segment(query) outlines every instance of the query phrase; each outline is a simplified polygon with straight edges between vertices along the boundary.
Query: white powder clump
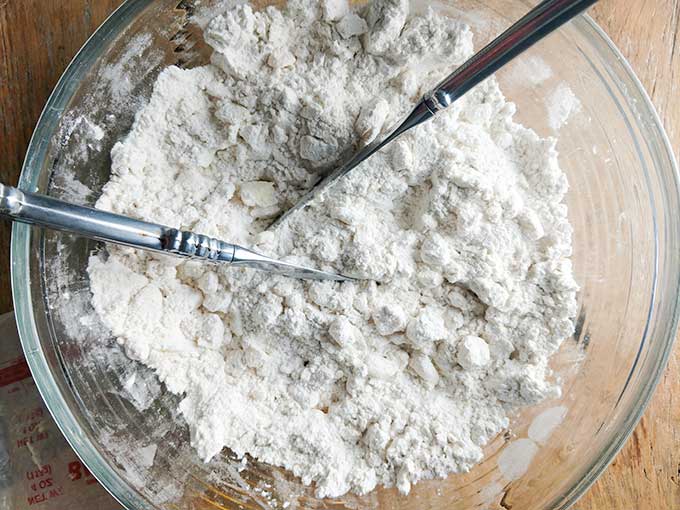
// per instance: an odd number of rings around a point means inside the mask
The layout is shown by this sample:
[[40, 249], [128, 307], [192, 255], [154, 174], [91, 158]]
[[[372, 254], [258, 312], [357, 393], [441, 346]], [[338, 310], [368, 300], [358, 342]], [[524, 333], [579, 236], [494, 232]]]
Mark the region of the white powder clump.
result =
[[[182, 396], [180, 408], [199, 456], [208, 461], [224, 448], [290, 469], [305, 484], [315, 483], [318, 497], [368, 492], [381, 484], [407, 493], [416, 481], [467, 471], [483, 457], [483, 446], [508, 425], [508, 413], [560, 393], [548, 367], [548, 358], [573, 331], [577, 288], [571, 270], [571, 231], [563, 201], [568, 182], [558, 165], [554, 143], [513, 122], [514, 105], [505, 100], [493, 78], [484, 82], [435, 119], [408, 133], [337, 183], [333, 189], [274, 232], [263, 231], [273, 215], [299, 198], [322, 167], [336, 163], [339, 155], [375, 137], [409, 110], [419, 89], [425, 90], [473, 53], [469, 28], [441, 14], [410, 15], [406, 0], [379, 0], [354, 10], [341, 1], [290, 0], [284, 8], [253, 11], [247, 4], [227, 9], [206, 24], [205, 39], [214, 49], [210, 65], [187, 70], [171, 67], [160, 74], [148, 104], [139, 111], [130, 134], [112, 149], [112, 177], [98, 203], [100, 208], [195, 231], [249, 246], [267, 254], [357, 276], [358, 282], [305, 282], [248, 270], [173, 259], [111, 245], [107, 256], [92, 256], [89, 267], [94, 307], [130, 356], [154, 369], [169, 391]], [[441, 66], [414, 74], [412, 67], [426, 56]]]
[[514, 84], [522, 85], [523, 87], [540, 85], [553, 77], [553, 70], [544, 60], [537, 56], [533, 56], [525, 54], [519, 57], [509, 64], [507, 68], [503, 71]]
[[580, 110], [581, 106], [580, 102], [568, 85], [561, 83], [555, 89], [547, 98], [548, 117], [549, 125], [554, 131], [558, 131], [567, 123], [571, 116]]
[[483, 339], [473, 335], [469, 335], [461, 339], [458, 346], [457, 356], [456, 360], [460, 366], [467, 370], [471, 370], [485, 367], [490, 361], [490, 353], [488, 345]]

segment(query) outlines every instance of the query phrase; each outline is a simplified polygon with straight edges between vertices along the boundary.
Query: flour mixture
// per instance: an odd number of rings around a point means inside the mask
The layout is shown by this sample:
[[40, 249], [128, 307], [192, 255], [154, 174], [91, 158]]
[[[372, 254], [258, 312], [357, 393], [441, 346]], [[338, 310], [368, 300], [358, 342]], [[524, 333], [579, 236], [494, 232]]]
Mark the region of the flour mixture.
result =
[[276, 232], [263, 231], [273, 217], [303, 194], [321, 168], [334, 164], [343, 152], [370, 141], [406, 114], [421, 94], [473, 53], [472, 35], [466, 25], [440, 14], [409, 12], [408, 0], [379, 0], [355, 10], [342, 0], [292, 0], [283, 8], [254, 11], [247, 5], [225, 8], [204, 23], [205, 40], [214, 50], [210, 65], [188, 70], [170, 67], [159, 76], [149, 103], [138, 113], [130, 135], [112, 150], [112, 176], [97, 207], [243, 244], [267, 254], [354, 276], [362, 281], [339, 283], [300, 281], [254, 271], [179, 260], [112, 246], [89, 261], [94, 307], [131, 357], [154, 369], [169, 391], [182, 396], [180, 408], [197, 452], [208, 462], [224, 448], [290, 469], [322, 497], [369, 492], [378, 485], [395, 486], [404, 494], [419, 480], [467, 471], [482, 458], [482, 447], [508, 425], [508, 412], [560, 394], [547, 360], [573, 331], [577, 288], [571, 269], [571, 230], [563, 200], [568, 184], [558, 165], [553, 140], [545, 140], [513, 121], [514, 105], [505, 100], [494, 78], [486, 81], [432, 121], [414, 129], [353, 172]]

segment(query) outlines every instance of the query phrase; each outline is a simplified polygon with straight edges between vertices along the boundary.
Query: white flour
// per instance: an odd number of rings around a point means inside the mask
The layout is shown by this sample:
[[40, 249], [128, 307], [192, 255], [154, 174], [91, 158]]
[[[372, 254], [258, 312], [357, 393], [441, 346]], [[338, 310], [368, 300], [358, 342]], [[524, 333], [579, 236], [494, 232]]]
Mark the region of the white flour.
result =
[[483, 457], [482, 447], [508, 424], [508, 412], [560, 393], [548, 367], [548, 358], [573, 331], [577, 288], [571, 270], [571, 230], [562, 201], [568, 185], [557, 163], [554, 143], [513, 122], [514, 105], [504, 99], [493, 78], [476, 88], [434, 121], [422, 125], [374, 157], [275, 233], [262, 232], [270, 217], [300, 196], [319, 167], [333, 163], [351, 145], [368, 142], [408, 111], [420, 94], [473, 52], [470, 31], [454, 20], [435, 15], [409, 16], [407, 0], [375, 1], [368, 10], [351, 11], [343, 0], [293, 0], [282, 10], [255, 12], [243, 5], [214, 18], [205, 29], [205, 39], [215, 49], [211, 65], [189, 70], [170, 67], [159, 76], [150, 103], [140, 111], [130, 135], [112, 149], [112, 174], [98, 207], [240, 243], [261, 251], [367, 279], [358, 283], [310, 283], [246, 270], [189, 262], [108, 246], [109, 257], [93, 256], [89, 268], [94, 307], [132, 358], [154, 368], [169, 391], [183, 395], [181, 409], [197, 452], [207, 461], [224, 448], [290, 469], [307, 484], [315, 482], [319, 497], [366, 492], [381, 484], [407, 492], [415, 481], [466, 471]]
[[572, 115], [580, 110], [581, 107], [580, 102], [568, 85], [561, 83], [548, 97], [546, 103], [548, 111], [548, 119], [550, 127], [555, 131], [559, 131], [569, 120]]

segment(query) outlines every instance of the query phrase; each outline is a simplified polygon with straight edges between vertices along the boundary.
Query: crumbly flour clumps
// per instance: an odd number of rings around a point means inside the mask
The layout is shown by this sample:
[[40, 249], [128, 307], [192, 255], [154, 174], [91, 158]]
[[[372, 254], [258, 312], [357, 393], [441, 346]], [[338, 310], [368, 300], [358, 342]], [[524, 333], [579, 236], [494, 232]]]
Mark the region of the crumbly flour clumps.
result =
[[482, 447], [508, 425], [508, 413], [560, 393], [547, 361], [574, 329], [577, 287], [571, 268], [571, 230], [563, 201], [568, 183], [557, 162], [554, 140], [546, 140], [513, 121], [515, 106], [504, 98], [494, 79], [488, 79], [435, 119], [411, 131], [357, 169], [276, 232], [264, 231], [271, 218], [303, 194], [319, 171], [353, 148], [371, 141], [405, 114], [423, 92], [472, 54], [472, 33], [463, 23], [431, 11], [412, 13], [406, 0], [375, 0], [368, 7], [350, 8], [345, 0], [290, 0], [285, 7], [253, 11], [247, 4], [223, 9], [204, 25], [205, 40], [214, 50], [210, 64], [189, 70], [169, 66], [158, 78], [150, 102], [140, 110], [130, 134], [112, 149], [112, 176], [97, 207], [222, 238], [275, 256], [357, 276], [361, 281], [342, 283], [306, 282], [253, 271], [181, 260], [113, 246], [88, 263], [94, 308], [131, 357], [154, 369], [169, 391], [182, 396], [180, 410], [190, 430], [192, 444], [206, 462], [225, 448], [290, 470], [306, 484], [315, 483], [318, 497], [369, 492], [378, 485], [397, 486], [405, 494], [416, 481], [467, 471], [483, 457]]

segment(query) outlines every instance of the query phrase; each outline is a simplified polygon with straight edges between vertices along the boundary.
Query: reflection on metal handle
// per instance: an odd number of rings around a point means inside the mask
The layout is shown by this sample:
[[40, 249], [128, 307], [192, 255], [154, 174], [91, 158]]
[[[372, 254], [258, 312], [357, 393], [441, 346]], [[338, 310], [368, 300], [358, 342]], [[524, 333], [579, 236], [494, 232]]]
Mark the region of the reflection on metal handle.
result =
[[488, 77], [522, 52], [596, 2], [598, 0], [545, 0], [529, 12], [445, 79], [422, 99], [433, 114], [447, 107], [473, 87]]
[[18, 189], [0, 184], [0, 214], [7, 215], [18, 214], [21, 208], [21, 204], [23, 197], [23, 193]]
[[213, 261], [218, 261], [230, 263], [233, 262], [236, 246], [232, 244], [207, 236], [185, 231], [181, 231], [176, 229], [166, 229], [163, 236], [163, 245], [165, 250], [171, 253], [183, 256], [192, 257], [196, 257]]
[[164, 251], [162, 240], [164, 227], [88, 207], [76, 205], [47, 196], [19, 190], [8, 186], [0, 185], [0, 215], [16, 221], [79, 234], [99, 240], [157, 251]]

